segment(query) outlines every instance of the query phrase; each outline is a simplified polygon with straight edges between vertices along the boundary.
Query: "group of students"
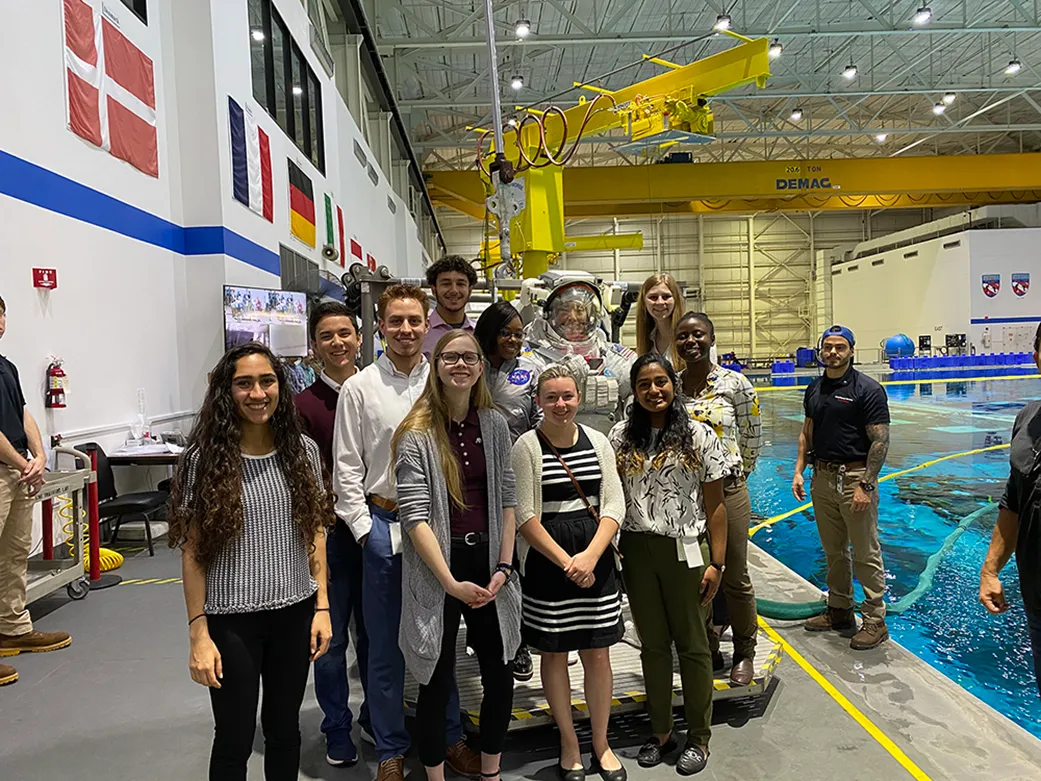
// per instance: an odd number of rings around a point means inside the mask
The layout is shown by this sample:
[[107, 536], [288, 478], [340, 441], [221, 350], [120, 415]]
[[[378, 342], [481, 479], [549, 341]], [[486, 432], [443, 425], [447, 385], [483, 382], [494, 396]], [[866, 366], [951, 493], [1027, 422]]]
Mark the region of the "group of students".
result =
[[[580, 781], [586, 774], [572, 718], [568, 654], [578, 652], [593, 733], [591, 770], [609, 781], [623, 781], [627, 771], [607, 743], [613, 685], [609, 649], [623, 637], [622, 582], [640, 641], [652, 733], [638, 754], [638, 765], [651, 768], [680, 748], [672, 730], [672, 647], [679, 657], [688, 733], [676, 767], [682, 775], [700, 772], [708, 761], [714, 669], [724, 667], [709, 607], [722, 583], [736, 644], [730, 678], [739, 685], [752, 681], [756, 627], [755, 600], [744, 559], [750, 510], [745, 479], [755, 464], [760, 440], [758, 400], [746, 378], [712, 364], [713, 323], [703, 314], [683, 314], [680, 288], [668, 274], [649, 278], [640, 295], [638, 330], [641, 355], [632, 367], [633, 412], [606, 434], [576, 422], [583, 388], [562, 364], [538, 371], [521, 355], [524, 333], [521, 317], [509, 302], [494, 303], [473, 323], [464, 311], [476, 278], [468, 262], [453, 256], [430, 266], [428, 280], [438, 304], [432, 314], [423, 288], [393, 284], [380, 295], [376, 311], [386, 350], [360, 372], [353, 363], [361, 342], [357, 322], [348, 309], [332, 301], [316, 305], [309, 322], [314, 351], [325, 367], [315, 384], [291, 400], [282, 362], [257, 343], [231, 348], [210, 375], [208, 391], [172, 490], [171, 544], [182, 548], [193, 680], [210, 687], [215, 726], [210, 779], [243, 779], [252, 749], [261, 682], [266, 778], [296, 778], [300, 751], [299, 712], [312, 660], [330, 765], [355, 763], [346, 651], [351, 624], [365, 702], [358, 713], [362, 736], [376, 745], [380, 781], [401, 781], [410, 743], [403, 706], [406, 669], [420, 685], [416, 709], [416, 749], [430, 781], [444, 778], [444, 764], [467, 778], [496, 779], [512, 709], [514, 677], [531, 678], [530, 648], [540, 655], [541, 682], [560, 733], [559, 778]], [[480, 755], [463, 740], [455, 670], [460, 622], [481, 668]]]

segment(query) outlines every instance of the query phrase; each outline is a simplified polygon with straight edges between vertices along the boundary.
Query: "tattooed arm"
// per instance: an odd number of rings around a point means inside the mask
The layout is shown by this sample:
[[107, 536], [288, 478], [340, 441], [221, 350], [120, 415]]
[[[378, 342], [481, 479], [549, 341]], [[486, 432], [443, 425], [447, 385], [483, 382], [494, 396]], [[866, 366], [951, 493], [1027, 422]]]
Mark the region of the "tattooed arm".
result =
[[890, 428], [889, 424], [875, 424], [866, 426], [867, 436], [871, 443], [866, 462], [867, 463], [864, 477], [864, 481], [873, 484], [877, 482], [878, 477], [887, 455], [889, 447]]

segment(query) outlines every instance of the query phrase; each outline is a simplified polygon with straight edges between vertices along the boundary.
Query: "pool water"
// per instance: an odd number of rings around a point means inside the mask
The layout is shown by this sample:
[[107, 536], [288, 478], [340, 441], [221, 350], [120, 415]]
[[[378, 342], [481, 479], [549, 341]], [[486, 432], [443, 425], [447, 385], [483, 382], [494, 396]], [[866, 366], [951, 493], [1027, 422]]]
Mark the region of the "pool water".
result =
[[[1001, 575], [1011, 610], [999, 616], [990, 616], [978, 602], [978, 574], [987, 550], [1008, 471], [1008, 448], [950, 460], [880, 483], [879, 535], [887, 574], [887, 602], [895, 601], [915, 588], [927, 559], [966, 515], [993, 502], [994, 506], [962, 535], [937, 570], [933, 589], [902, 615], [888, 618], [891, 637], [1036, 736], [1041, 737], [1041, 702], [1034, 679], [1030, 646], [1014, 560]], [[939, 457], [1008, 442], [1016, 413], [1028, 402], [1041, 397], [1041, 379], [1015, 379], [888, 385], [892, 422], [890, 452], [882, 475], [913, 467]], [[749, 484], [755, 523], [798, 507], [790, 488], [803, 414], [801, 390], [784, 388], [761, 393], [764, 436], [763, 454]], [[811, 509], [756, 532], [754, 542], [818, 587], [825, 588], [826, 567]], [[857, 599], [864, 598], [858, 584]]]

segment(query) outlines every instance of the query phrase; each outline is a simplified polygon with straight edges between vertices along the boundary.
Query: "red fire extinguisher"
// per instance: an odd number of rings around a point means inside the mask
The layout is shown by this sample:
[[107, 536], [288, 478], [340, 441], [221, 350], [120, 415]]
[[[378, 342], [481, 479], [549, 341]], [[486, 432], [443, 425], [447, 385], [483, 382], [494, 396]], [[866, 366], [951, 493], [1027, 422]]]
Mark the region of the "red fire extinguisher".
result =
[[66, 374], [62, 367], [62, 360], [58, 358], [53, 358], [47, 370], [47, 384], [45, 404], [46, 408], [66, 408], [65, 384]]

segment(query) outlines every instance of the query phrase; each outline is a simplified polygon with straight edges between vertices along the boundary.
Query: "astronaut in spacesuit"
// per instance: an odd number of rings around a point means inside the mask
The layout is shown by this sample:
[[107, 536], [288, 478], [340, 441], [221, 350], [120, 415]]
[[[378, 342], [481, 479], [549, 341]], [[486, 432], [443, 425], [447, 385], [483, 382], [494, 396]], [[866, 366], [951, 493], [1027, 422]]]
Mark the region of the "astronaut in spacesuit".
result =
[[630, 370], [637, 357], [633, 351], [623, 345], [612, 343], [602, 326], [604, 310], [600, 291], [592, 281], [564, 277], [559, 279], [542, 306], [541, 310], [528, 326], [526, 335], [530, 348], [529, 358], [542, 369], [554, 363], [566, 363], [575, 375], [582, 392], [582, 403], [578, 418], [580, 422], [607, 433], [614, 422], [627, 415], [633, 397], [629, 381]]

